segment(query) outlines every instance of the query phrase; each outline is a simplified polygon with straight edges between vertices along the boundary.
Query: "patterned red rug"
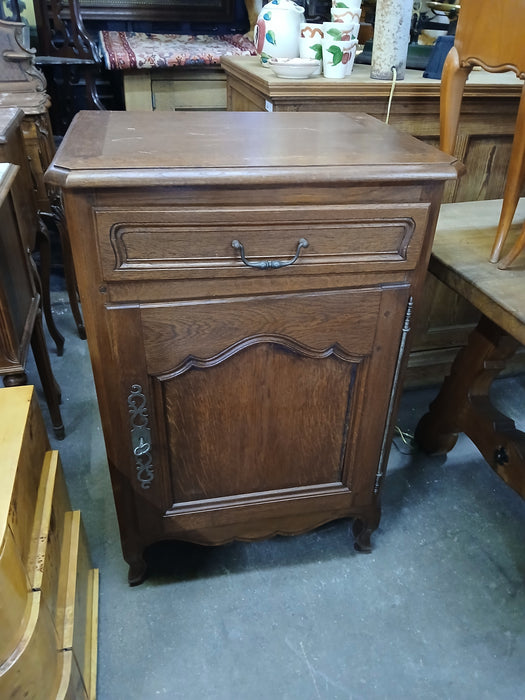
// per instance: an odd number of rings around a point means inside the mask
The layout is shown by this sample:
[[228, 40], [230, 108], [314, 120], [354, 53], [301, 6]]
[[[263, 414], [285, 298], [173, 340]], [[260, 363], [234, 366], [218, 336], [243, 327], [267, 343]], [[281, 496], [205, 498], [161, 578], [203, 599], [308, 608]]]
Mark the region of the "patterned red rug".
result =
[[163, 68], [174, 66], [220, 64], [221, 57], [225, 55], [256, 55], [254, 44], [242, 34], [216, 36], [163, 34], [111, 31], [101, 31], [99, 35], [101, 48], [107, 69], [113, 70]]

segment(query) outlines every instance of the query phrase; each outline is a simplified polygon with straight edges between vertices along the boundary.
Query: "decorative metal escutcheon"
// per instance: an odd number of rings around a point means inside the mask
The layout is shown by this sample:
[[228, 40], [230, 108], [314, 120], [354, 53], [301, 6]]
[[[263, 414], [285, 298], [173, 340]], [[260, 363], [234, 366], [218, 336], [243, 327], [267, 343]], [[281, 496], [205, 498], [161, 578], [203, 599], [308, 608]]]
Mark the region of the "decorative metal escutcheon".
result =
[[128, 405], [130, 417], [130, 423], [131, 443], [137, 471], [137, 479], [143, 489], [148, 489], [154, 478], [154, 470], [152, 462], [151, 447], [151, 430], [148, 425], [149, 421], [145, 396], [140, 385], [133, 384], [128, 399]]
[[274, 260], [250, 261], [245, 257], [244, 247], [242, 243], [235, 239], [231, 244], [234, 249], [239, 250], [241, 261], [247, 266], [255, 269], [264, 270], [277, 269], [289, 266], [296, 262], [300, 254], [302, 248], [307, 248], [309, 244], [305, 238], [301, 238], [298, 242], [297, 248], [294, 256], [289, 260]]

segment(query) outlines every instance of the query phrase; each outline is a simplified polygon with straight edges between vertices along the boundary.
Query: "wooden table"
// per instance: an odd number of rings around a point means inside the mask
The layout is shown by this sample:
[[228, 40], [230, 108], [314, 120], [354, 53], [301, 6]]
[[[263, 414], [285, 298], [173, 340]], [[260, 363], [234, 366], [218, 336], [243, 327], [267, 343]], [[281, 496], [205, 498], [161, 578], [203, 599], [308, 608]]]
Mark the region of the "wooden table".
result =
[[[488, 463], [512, 488], [525, 497], [525, 433], [516, 429], [514, 421], [500, 413], [491, 406], [489, 394], [491, 383], [505, 367], [505, 363], [525, 341], [525, 255], [518, 258], [509, 270], [500, 270], [488, 260], [502, 202], [485, 201], [442, 206], [429, 267], [435, 276], [473, 304], [482, 315], [465, 348], [460, 351], [436, 399], [418, 425], [416, 439], [420, 446], [429, 453], [443, 453], [452, 449], [460, 432], [465, 432], [478, 448]], [[507, 243], [509, 249], [518, 235], [525, 220], [525, 201], [521, 199]]]
[[[458, 134], [456, 154], [466, 167], [463, 177], [445, 184], [444, 202], [468, 201], [501, 198], [503, 193], [522, 84], [513, 73], [495, 75], [474, 69], [467, 83]], [[286, 80], [276, 77], [269, 68], [263, 68], [256, 57], [223, 57], [222, 66], [226, 74], [228, 98], [228, 109], [236, 111], [326, 111], [365, 112], [381, 120], [386, 118], [391, 82], [370, 79], [370, 66], [355, 65], [352, 74], [344, 80], [331, 80], [321, 77], [304, 80]], [[479, 314], [471, 305], [430, 274], [426, 280], [421, 313], [414, 331], [405, 386], [437, 384], [448, 371], [459, 348], [466, 343], [467, 336], [477, 322]], [[434, 146], [439, 144], [439, 107], [440, 81], [423, 78], [421, 71], [407, 70], [405, 80], [397, 82], [390, 114], [390, 124]], [[525, 358], [519, 353], [513, 360], [513, 368], [525, 368]]]
[[404, 367], [411, 312], [420, 297], [445, 180], [455, 176], [453, 158], [364, 114], [175, 113], [157, 112], [83, 112], [72, 124], [46, 177], [55, 185], [61, 185], [74, 254], [125, 557], [130, 565], [129, 582], [138, 584], [146, 574], [145, 547], [169, 537], [208, 545], [302, 532], [339, 517], [353, 517], [357, 548], [370, 550], [370, 535], [380, 521], [379, 497]]

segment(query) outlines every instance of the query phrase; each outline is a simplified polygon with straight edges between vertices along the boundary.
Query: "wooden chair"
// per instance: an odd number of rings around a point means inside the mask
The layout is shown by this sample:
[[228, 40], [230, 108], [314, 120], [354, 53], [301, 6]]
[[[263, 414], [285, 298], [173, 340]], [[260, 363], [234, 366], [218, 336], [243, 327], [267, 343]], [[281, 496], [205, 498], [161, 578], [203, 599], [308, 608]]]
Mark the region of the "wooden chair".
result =
[[103, 65], [101, 56], [96, 44], [89, 35], [84, 25], [78, 0], [34, 0], [33, 3], [38, 41], [35, 62], [44, 73], [48, 83], [47, 88], [51, 98], [50, 116], [56, 134], [63, 135], [79, 109], [105, 109], [99, 95], [97, 82]]
[[[463, 91], [468, 76], [475, 65], [489, 72], [501, 72], [514, 71], [520, 79], [525, 79], [525, 44], [523, 30], [525, 23], [525, 0], [462, 0], [453, 47], [447, 56], [443, 69], [441, 87], [441, 149], [449, 153], [454, 152]], [[525, 226], [510, 251], [500, 260], [506, 237], [523, 187], [525, 176], [525, 84], [520, 102], [501, 213], [496, 235], [490, 256], [490, 262], [499, 262], [498, 268], [506, 269], [525, 247]]]

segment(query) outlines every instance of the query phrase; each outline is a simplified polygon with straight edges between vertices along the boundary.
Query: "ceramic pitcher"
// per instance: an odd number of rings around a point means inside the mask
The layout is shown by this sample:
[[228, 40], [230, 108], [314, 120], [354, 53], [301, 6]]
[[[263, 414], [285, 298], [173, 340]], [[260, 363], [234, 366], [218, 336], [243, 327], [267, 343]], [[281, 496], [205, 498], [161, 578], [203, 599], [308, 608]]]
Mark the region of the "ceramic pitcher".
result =
[[290, 58], [299, 57], [300, 22], [304, 22], [304, 8], [291, 0], [272, 0], [261, 9], [254, 31], [254, 42], [262, 64], [266, 65], [270, 58]]

